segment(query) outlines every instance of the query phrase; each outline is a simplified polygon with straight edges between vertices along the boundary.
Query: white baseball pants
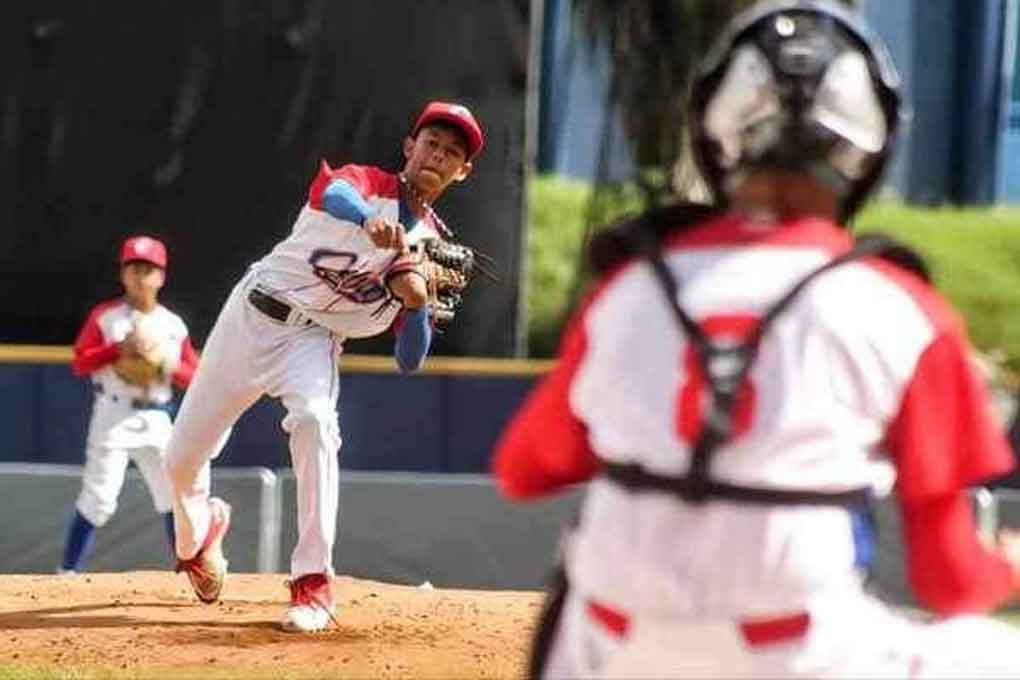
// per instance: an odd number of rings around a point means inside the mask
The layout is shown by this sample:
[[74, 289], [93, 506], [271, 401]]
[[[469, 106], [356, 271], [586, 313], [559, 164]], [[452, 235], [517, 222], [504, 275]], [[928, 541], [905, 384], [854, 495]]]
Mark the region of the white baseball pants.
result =
[[165, 513], [171, 509], [171, 491], [163, 469], [162, 459], [171, 428], [171, 422], [167, 413], [157, 410], [137, 411], [131, 407], [129, 399], [116, 401], [100, 393], [94, 400], [87, 441], [81, 491], [76, 502], [76, 508], [94, 527], [104, 526], [115, 512], [129, 462], [134, 461], [149, 491], [156, 512]]
[[927, 680], [961, 678], [1020, 679], [1020, 629], [987, 617], [971, 616], [953, 617], [934, 624], [909, 621], [862, 593], [810, 606], [810, 624], [803, 635], [758, 644], [748, 640], [737, 621], [690, 618], [673, 619], [632, 617], [625, 636], [615, 634], [590, 614], [588, 602], [581, 594], [570, 592], [544, 670], [543, 678], [729, 678], [857, 680], [874, 679]]
[[249, 304], [246, 297], [256, 278], [251, 272], [234, 289], [220, 313], [203, 350], [199, 367], [179, 411], [166, 455], [166, 469], [173, 489], [177, 555], [185, 560], [196, 555], [209, 529], [210, 462], [219, 452], [232, 425], [263, 393], [281, 400], [288, 413], [281, 424], [289, 436], [290, 453], [296, 481], [299, 538], [291, 558], [291, 573], [295, 578], [309, 573], [333, 573], [332, 556], [338, 511], [339, 481], [338, 451], [341, 443], [336, 407], [339, 391], [338, 365], [339, 343], [329, 331], [317, 325], [286, 325], [269, 318]]

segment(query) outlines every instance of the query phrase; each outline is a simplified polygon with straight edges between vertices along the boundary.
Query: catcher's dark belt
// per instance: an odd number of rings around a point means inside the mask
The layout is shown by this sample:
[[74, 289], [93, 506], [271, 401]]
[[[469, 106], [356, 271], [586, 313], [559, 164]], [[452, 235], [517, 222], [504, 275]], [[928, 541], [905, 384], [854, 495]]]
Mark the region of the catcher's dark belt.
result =
[[603, 473], [606, 478], [629, 490], [640, 491], [654, 491], [672, 494], [690, 502], [698, 502], [708, 498], [760, 505], [806, 505], [856, 507], [868, 504], [872, 492], [867, 487], [835, 492], [807, 490], [751, 487], [732, 484], [711, 479], [707, 479], [700, 483], [690, 477], [674, 477], [650, 473], [637, 464], [617, 464], [603, 461]]
[[293, 309], [291, 306], [255, 287], [248, 292], [248, 300], [252, 306], [268, 317], [280, 323], [286, 324], [291, 316]]

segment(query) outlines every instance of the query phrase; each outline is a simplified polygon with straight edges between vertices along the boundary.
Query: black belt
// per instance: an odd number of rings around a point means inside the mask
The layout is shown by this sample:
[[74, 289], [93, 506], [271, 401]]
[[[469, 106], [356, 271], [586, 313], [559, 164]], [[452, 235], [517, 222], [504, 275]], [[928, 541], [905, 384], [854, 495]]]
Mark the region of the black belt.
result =
[[[251, 305], [268, 317], [278, 322], [287, 324], [294, 309], [289, 305], [254, 287], [248, 292], [248, 300]], [[306, 319], [305, 324], [311, 323], [311, 321]]]
[[132, 408], [136, 410], [158, 410], [170, 412], [174, 406], [172, 400], [161, 402], [134, 398], [130, 403]]
[[149, 400], [138, 398], [132, 398], [115, 394], [110, 394], [106, 395], [102, 384], [94, 383], [93, 387], [95, 394], [103, 394], [111, 401], [115, 403], [125, 402], [130, 404], [131, 408], [137, 410], [154, 410], [171, 411], [173, 408], [173, 400], [159, 401]]
[[793, 489], [747, 487], [709, 479], [697, 484], [685, 477], [673, 477], [649, 473], [638, 464], [622, 464], [603, 461], [603, 474], [609, 480], [631, 491], [653, 491], [675, 495], [688, 502], [699, 502], [712, 499], [726, 500], [742, 503], [765, 505], [809, 505], [850, 507], [867, 505], [872, 495], [869, 487], [833, 492]]

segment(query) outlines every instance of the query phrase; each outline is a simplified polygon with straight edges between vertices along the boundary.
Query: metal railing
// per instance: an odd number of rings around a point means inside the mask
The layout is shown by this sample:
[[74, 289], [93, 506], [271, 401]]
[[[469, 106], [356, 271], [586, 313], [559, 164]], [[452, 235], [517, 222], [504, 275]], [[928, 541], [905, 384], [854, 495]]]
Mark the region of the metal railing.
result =
[[[62, 545], [68, 520], [80, 486], [82, 466], [47, 464], [0, 463], [0, 573], [53, 571]], [[236, 506], [230, 546], [232, 568], [273, 574], [287, 568], [281, 553], [295, 542], [293, 520], [284, 521], [284, 503], [295, 504], [293, 472], [287, 468], [275, 472], [265, 467], [237, 468], [213, 468], [213, 490]], [[476, 504], [480, 512], [495, 514], [520, 512], [516, 507], [502, 506], [484, 492], [493, 484], [486, 476], [403, 473], [369, 473], [344, 470], [341, 475], [342, 505], [354, 512], [345, 519], [348, 532], [384, 511], [370, 506], [369, 499], [388, 494], [404, 497], [411, 491], [412, 505], [427, 505], [422, 514], [407, 521], [413, 526], [442, 526], [441, 510], [426, 502], [429, 492], [449, 498], [455, 507]], [[106, 551], [119, 551], [101, 566], [115, 569], [148, 568], [165, 552], [165, 539], [138, 472], [130, 470], [125, 482], [121, 507], [108, 524]], [[972, 493], [978, 529], [986, 538], [992, 538], [1001, 526], [1020, 527], [1020, 489], [977, 489]], [[534, 530], [537, 515], [543, 515], [541, 531], [552, 531], [567, 518], [568, 505], [546, 507], [525, 520]], [[381, 545], [387, 545], [386, 529], [374, 524], [376, 539]], [[498, 517], [476, 517], [479, 523], [498, 521]], [[391, 527], [390, 534], [415, 527]], [[445, 487], [438, 491], [428, 489], [437, 485]], [[429, 559], [424, 553], [415, 558]]]
[[[0, 463], [0, 573], [14, 571], [51, 572], [57, 565], [68, 521], [81, 486], [82, 466], [33, 463]], [[281, 492], [276, 473], [265, 467], [213, 467], [213, 491], [236, 505], [232, 526], [231, 562], [243, 571], [276, 572], [280, 565], [281, 526]], [[119, 508], [107, 524], [98, 531], [91, 562], [126, 567], [141, 565], [145, 568], [167, 565], [164, 529], [154, 511], [140, 474], [130, 468], [119, 498]], [[120, 550], [114, 558], [109, 553]]]

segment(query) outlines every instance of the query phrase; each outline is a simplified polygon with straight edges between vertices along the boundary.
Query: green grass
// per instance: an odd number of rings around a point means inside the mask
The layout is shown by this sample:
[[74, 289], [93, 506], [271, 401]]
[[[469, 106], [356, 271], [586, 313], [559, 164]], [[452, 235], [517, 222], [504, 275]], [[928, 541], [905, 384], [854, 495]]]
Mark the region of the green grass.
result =
[[[868, 207], [855, 223], [856, 232], [881, 232], [914, 246], [929, 262], [937, 286], [962, 313], [975, 345], [1007, 368], [1012, 376], [1020, 376], [1020, 207], [970, 208], [921, 208], [885, 200]], [[528, 235], [528, 283], [529, 355], [536, 357], [550, 356], [554, 351], [559, 331], [571, 304], [581, 263], [591, 186], [585, 182], [554, 176], [539, 176], [531, 179], [530, 224]], [[640, 202], [633, 190], [624, 190], [621, 195], [606, 194], [599, 223], [640, 207]]]
[[1013, 610], [997, 613], [995, 617], [1013, 625], [1020, 626], [1020, 611]]
[[126, 675], [117, 676], [109, 672], [81, 667], [55, 668], [36, 665], [30, 665], [6, 663], [0, 663], [0, 680], [112, 680], [117, 677], [122, 678], [130, 677]]

